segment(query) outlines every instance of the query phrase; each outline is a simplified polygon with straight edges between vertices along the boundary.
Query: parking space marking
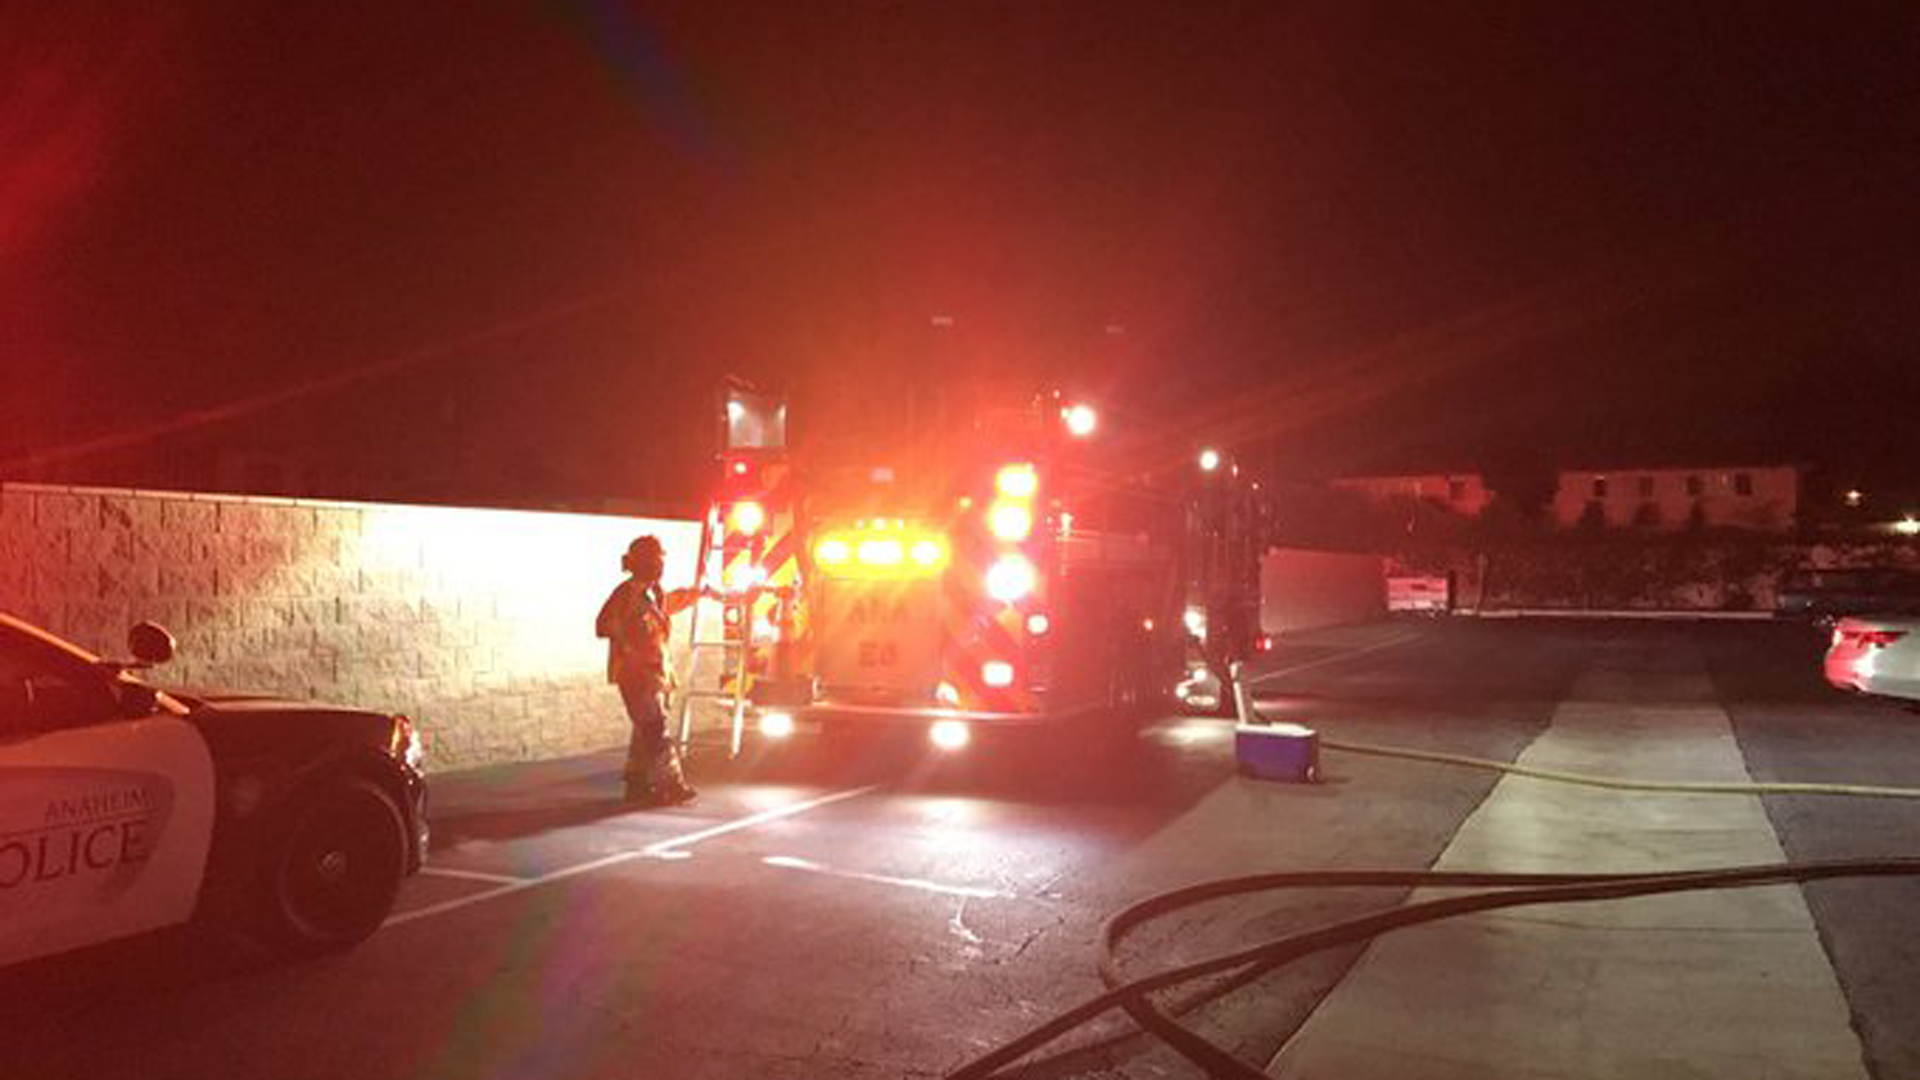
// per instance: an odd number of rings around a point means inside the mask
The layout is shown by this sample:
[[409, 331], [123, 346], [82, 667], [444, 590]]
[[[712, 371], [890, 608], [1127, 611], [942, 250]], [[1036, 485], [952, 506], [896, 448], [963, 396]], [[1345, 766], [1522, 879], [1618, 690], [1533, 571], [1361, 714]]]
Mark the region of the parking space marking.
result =
[[1349, 660], [1373, 652], [1410, 642], [1425, 636], [1424, 631], [1416, 631], [1404, 635], [1347, 652], [1267, 672], [1249, 681], [1249, 686], [1271, 679], [1326, 665]]
[[486, 882], [497, 884], [516, 884], [530, 880], [520, 876], [498, 874], [436, 866], [422, 866], [418, 872], [423, 875]]
[[876, 784], [837, 792], [773, 808], [638, 848], [613, 854], [531, 878], [515, 879], [484, 891], [393, 915], [383, 924], [386, 929], [558, 881], [642, 858], [672, 858], [684, 854], [684, 849], [716, 837], [751, 828], [872, 792], [880, 786]]
[[761, 861], [766, 865], [835, 877], [971, 899], [1012, 899], [1014, 894], [989, 888], [953, 885], [917, 878], [908, 878], [838, 869], [801, 858], [788, 856], [765, 856]]

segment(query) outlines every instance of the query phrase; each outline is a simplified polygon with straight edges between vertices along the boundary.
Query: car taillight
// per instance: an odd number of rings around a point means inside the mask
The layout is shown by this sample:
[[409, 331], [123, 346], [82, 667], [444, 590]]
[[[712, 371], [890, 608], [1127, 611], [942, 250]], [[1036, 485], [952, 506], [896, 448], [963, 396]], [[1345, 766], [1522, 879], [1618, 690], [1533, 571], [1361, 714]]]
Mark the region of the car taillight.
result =
[[1906, 636], [1907, 631], [1879, 629], [1872, 630], [1835, 628], [1833, 642], [1836, 647], [1848, 643], [1867, 648], [1882, 648], [1892, 645]]

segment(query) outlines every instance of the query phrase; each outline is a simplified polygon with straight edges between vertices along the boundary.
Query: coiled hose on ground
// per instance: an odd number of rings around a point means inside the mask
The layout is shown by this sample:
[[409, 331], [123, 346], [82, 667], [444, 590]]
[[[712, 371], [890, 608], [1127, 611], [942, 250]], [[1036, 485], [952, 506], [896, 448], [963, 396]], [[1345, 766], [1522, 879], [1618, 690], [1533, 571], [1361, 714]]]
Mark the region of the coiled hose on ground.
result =
[[[1214, 880], [1148, 897], [1109, 917], [1101, 932], [1098, 972], [1109, 989], [948, 1074], [950, 1080], [986, 1080], [1063, 1035], [1117, 1007], [1211, 1077], [1267, 1080], [1266, 1072], [1235, 1057], [1170, 1017], [1149, 995], [1208, 976], [1229, 976], [1235, 986], [1312, 953], [1372, 939], [1389, 931], [1475, 912], [1537, 904], [1596, 901], [1658, 894], [1804, 882], [1843, 877], [1920, 876], [1920, 857], [1776, 864], [1664, 873], [1606, 873], [1568, 874], [1347, 870], [1268, 873]], [[1282, 937], [1233, 952], [1130, 980], [1120, 970], [1116, 949], [1125, 937], [1140, 925], [1188, 906], [1232, 896], [1274, 889], [1365, 887], [1471, 887], [1492, 890], [1422, 901]], [[1320, 740], [1322, 749], [1485, 769], [1541, 780], [1619, 790], [1705, 795], [1777, 795], [1920, 798], [1920, 789], [1847, 784], [1653, 781], [1565, 772], [1455, 754], [1337, 740]], [[1251, 701], [1241, 694], [1238, 702], [1242, 716], [1252, 715]]]
[[[1920, 876], [1920, 858], [1775, 864], [1656, 874], [1550, 874], [1356, 870], [1269, 873], [1211, 881], [1145, 898], [1111, 917], [1103, 927], [1098, 971], [1110, 990], [1067, 1011], [948, 1074], [949, 1080], [985, 1080], [1068, 1032], [1117, 1007], [1212, 1077], [1268, 1080], [1266, 1072], [1235, 1057], [1160, 1011], [1148, 994], [1211, 975], [1263, 972], [1321, 950], [1364, 941], [1390, 931], [1479, 911], [1538, 904], [1595, 901], [1647, 895], [1804, 882], [1844, 877]], [[1496, 890], [1428, 900], [1294, 934], [1129, 981], [1120, 972], [1114, 949], [1126, 935], [1143, 923], [1187, 906], [1235, 895], [1270, 890], [1359, 886], [1491, 887]]]

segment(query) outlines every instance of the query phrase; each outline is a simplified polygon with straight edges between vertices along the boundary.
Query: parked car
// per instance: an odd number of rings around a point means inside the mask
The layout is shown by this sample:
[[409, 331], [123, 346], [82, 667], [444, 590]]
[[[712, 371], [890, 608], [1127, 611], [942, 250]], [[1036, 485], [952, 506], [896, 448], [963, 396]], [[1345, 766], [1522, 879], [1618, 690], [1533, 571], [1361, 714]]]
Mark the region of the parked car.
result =
[[0, 967], [194, 920], [231, 927], [292, 953], [343, 950], [373, 933], [388, 916], [403, 878], [420, 867], [428, 839], [419, 736], [406, 716], [251, 696], [168, 693], [134, 673], [172, 658], [175, 642], [163, 628], [144, 622], [128, 632], [129, 661], [110, 661], [0, 612]]
[[1920, 616], [1850, 616], [1841, 618], [1834, 629], [1824, 666], [1828, 683], [1842, 689], [1920, 703]]
[[1830, 620], [1844, 615], [1887, 612], [1920, 614], [1920, 571], [1898, 568], [1807, 568], [1795, 571], [1781, 584], [1776, 604], [1776, 613], [1787, 617]]

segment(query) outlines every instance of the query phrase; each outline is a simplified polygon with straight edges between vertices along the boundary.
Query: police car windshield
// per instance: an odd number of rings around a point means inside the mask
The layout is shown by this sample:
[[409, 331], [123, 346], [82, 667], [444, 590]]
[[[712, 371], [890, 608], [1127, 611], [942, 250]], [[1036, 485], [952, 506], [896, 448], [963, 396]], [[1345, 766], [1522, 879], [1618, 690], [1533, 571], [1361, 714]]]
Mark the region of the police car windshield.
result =
[[[128, 673], [123, 663], [105, 659], [75, 644], [6, 614], [0, 612], [0, 653], [10, 657], [9, 665], [50, 673], [64, 673], [62, 677], [72, 680], [87, 679], [86, 672], [92, 671], [96, 678], [132, 682], [145, 682]], [[188, 711], [185, 705], [169, 694], [156, 690], [156, 704], [159, 709], [179, 715]]]

